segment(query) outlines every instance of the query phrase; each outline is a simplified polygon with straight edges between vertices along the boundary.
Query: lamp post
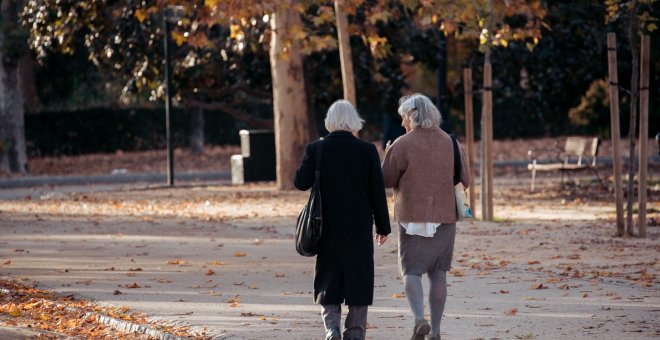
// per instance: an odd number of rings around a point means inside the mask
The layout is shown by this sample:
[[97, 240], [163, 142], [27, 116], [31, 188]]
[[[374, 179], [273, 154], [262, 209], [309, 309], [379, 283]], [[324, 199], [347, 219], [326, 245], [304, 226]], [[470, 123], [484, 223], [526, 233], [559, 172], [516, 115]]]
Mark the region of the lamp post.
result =
[[173, 152], [170, 115], [172, 102], [171, 97], [171, 90], [172, 86], [171, 79], [170, 50], [170, 23], [177, 23], [183, 15], [183, 6], [168, 6], [164, 11], [163, 19], [164, 31], [164, 46], [165, 68], [165, 80], [166, 100], [165, 104], [166, 132], [167, 156], [167, 180], [168, 186], [174, 186], [174, 169]]

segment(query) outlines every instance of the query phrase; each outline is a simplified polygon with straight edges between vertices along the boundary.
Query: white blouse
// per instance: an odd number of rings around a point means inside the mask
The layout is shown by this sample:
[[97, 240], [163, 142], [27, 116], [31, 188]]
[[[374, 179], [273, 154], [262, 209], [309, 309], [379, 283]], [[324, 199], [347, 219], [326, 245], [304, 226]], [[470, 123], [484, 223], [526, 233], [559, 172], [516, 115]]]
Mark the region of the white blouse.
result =
[[399, 222], [406, 231], [406, 234], [411, 235], [416, 235], [426, 237], [434, 237], [437, 228], [441, 226], [441, 223], [425, 222]]

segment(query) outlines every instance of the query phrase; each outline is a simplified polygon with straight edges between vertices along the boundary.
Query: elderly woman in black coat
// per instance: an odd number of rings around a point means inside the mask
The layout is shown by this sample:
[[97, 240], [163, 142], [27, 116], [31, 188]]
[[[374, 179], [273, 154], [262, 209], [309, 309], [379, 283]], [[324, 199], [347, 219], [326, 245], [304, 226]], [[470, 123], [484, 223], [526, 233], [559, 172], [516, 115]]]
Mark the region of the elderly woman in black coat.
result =
[[365, 339], [368, 304], [372, 305], [374, 292], [373, 229], [374, 222], [376, 227], [376, 240], [379, 245], [385, 242], [390, 231], [389, 216], [379, 156], [375, 145], [357, 139], [352, 133], [361, 130], [363, 121], [348, 100], [338, 100], [329, 108], [325, 121], [326, 128], [330, 133], [323, 139], [307, 145], [302, 162], [295, 175], [294, 184], [299, 190], [306, 190], [312, 187], [314, 179], [317, 144], [321, 144], [320, 184], [321, 188], [323, 229], [316, 264], [314, 283], [314, 294], [315, 302], [322, 305], [322, 314], [327, 339], [341, 339], [340, 329], [341, 305], [344, 301], [348, 308], [348, 314], [345, 322], [344, 339]]

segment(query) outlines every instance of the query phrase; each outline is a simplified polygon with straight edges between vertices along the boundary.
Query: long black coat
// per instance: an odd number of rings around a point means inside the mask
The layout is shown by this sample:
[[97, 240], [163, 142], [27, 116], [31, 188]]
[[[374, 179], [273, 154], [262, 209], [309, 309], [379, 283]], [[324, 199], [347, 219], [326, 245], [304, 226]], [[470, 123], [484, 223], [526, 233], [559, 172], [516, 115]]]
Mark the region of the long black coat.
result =
[[373, 301], [374, 282], [373, 239], [372, 227], [375, 221], [377, 234], [388, 235], [390, 231], [389, 216], [379, 156], [374, 145], [360, 140], [347, 131], [336, 131], [329, 134], [324, 140], [311, 143], [306, 147], [304, 158], [294, 178], [294, 185], [302, 191], [313, 187], [316, 157], [316, 143], [322, 143], [322, 152], [320, 170], [323, 228], [319, 251], [317, 256], [314, 283], [314, 296], [316, 304], [340, 304], [345, 301], [346, 305], [371, 305]]

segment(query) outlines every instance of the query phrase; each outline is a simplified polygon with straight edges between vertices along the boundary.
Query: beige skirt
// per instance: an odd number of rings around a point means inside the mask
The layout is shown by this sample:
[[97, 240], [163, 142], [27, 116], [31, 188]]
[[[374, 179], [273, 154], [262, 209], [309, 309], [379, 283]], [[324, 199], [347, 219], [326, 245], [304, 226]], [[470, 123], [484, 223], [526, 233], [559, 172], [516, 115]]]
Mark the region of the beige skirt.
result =
[[399, 261], [399, 267], [401, 275], [419, 275], [436, 270], [449, 271], [451, 266], [456, 230], [456, 223], [444, 224], [438, 227], [433, 237], [426, 237], [415, 235], [407, 235], [405, 230], [399, 223], [398, 255]]

